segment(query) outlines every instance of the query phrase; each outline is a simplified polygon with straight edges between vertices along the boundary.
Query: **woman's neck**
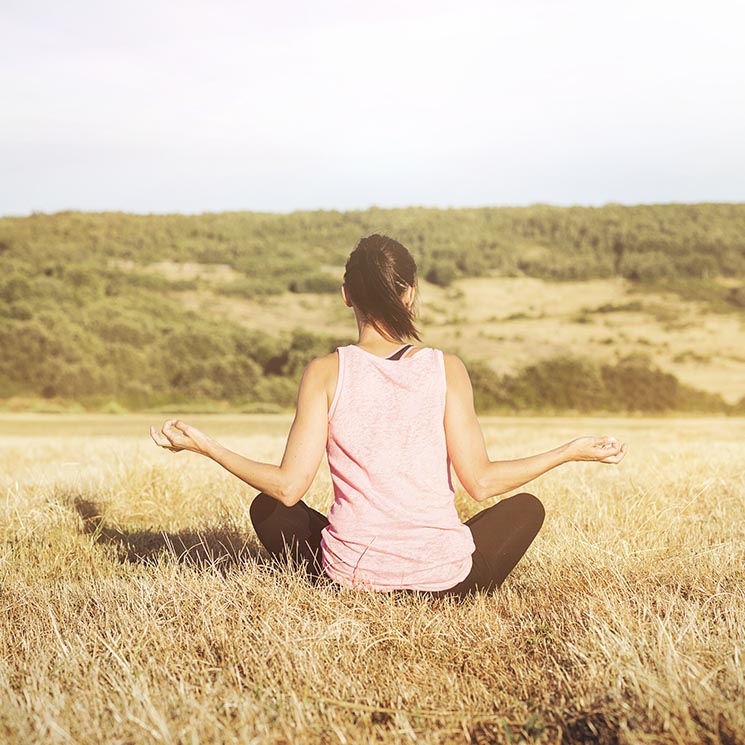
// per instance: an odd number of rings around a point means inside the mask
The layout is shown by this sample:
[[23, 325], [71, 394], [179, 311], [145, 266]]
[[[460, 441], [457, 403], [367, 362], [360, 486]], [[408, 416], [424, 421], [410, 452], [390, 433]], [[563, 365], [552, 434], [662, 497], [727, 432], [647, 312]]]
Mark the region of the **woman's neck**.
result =
[[358, 340], [356, 344], [366, 350], [378, 355], [385, 355], [398, 349], [407, 342], [395, 340], [393, 337], [387, 337], [378, 332], [371, 324], [358, 320]]

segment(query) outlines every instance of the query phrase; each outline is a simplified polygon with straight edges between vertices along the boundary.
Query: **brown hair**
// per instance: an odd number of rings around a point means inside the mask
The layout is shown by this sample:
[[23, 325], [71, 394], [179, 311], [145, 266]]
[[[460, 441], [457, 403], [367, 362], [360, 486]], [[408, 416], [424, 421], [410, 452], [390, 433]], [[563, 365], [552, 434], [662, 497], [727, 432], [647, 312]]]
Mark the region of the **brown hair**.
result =
[[349, 301], [361, 312], [365, 319], [382, 335], [389, 335], [402, 342], [407, 336], [422, 341], [413, 322], [414, 314], [413, 306], [406, 308], [401, 296], [408, 286], [417, 287], [416, 263], [410, 253], [402, 244], [390, 237], [376, 233], [361, 239], [350, 255], [345, 266], [344, 283]]

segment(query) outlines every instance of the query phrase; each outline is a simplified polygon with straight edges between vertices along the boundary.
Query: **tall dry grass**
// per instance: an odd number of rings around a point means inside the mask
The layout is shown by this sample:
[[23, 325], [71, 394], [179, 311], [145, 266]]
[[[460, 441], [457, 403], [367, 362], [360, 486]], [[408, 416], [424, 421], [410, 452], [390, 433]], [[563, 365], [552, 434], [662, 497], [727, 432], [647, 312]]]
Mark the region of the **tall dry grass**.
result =
[[[576, 434], [613, 432], [630, 443], [629, 456], [619, 467], [571, 463], [530, 485], [547, 507], [546, 523], [532, 547], [498, 593], [461, 602], [313, 587], [297, 574], [266, 564], [250, 527], [248, 508], [253, 491], [195, 455], [163, 453], [148, 442], [145, 418], [3, 417], [0, 421], [0, 581], [0, 740], [12, 743], [196, 743], [539, 742], [732, 743], [745, 741], [745, 588], [745, 421], [734, 419], [593, 421], [564, 419], [490, 420], [483, 422], [492, 457], [512, 457], [542, 450]], [[279, 459], [289, 419], [211, 418], [201, 425], [254, 458]], [[328, 506], [330, 485], [325, 463], [307, 499], [316, 508]], [[464, 519], [480, 508], [459, 490], [458, 504]]]

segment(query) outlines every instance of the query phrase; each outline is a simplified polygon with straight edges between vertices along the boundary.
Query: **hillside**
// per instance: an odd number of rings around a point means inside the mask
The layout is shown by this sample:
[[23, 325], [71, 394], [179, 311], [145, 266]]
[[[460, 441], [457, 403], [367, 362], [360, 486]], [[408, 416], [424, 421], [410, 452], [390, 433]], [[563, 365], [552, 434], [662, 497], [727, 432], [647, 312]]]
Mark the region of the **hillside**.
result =
[[8, 409], [66, 407], [75, 402], [88, 408], [223, 407], [251, 410], [293, 407], [297, 379], [309, 358], [355, 339], [353, 317], [337, 296], [345, 259], [360, 236], [377, 230], [396, 236], [412, 250], [420, 267], [420, 325], [426, 343], [458, 353], [470, 364], [480, 410], [737, 411], [745, 397], [745, 352], [741, 351], [745, 313], [745, 204], [583, 208], [528, 207], [461, 210], [412, 209], [270, 214], [228, 213], [191, 216], [66, 213], [0, 219], [0, 397]]

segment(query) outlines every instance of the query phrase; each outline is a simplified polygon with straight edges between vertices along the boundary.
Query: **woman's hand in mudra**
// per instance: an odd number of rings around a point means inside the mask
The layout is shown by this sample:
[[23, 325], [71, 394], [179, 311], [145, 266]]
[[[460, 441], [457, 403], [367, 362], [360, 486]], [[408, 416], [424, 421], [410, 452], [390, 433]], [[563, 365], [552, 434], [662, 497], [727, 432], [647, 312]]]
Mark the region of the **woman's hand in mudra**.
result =
[[627, 445], [618, 441], [615, 437], [607, 435], [602, 437], [595, 437], [589, 436], [577, 438], [568, 444], [571, 461], [592, 461], [610, 464], [617, 464], [623, 459], [627, 451]]
[[214, 440], [196, 428], [180, 420], [166, 420], [161, 430], [157, 430], [154, 426], [150, 426], [150, 433], [152, 438], [157, 445], [173, 452], [179, 452], [185, 450], [205, 455], [209, 454], [211, 446], [215, 444]]

